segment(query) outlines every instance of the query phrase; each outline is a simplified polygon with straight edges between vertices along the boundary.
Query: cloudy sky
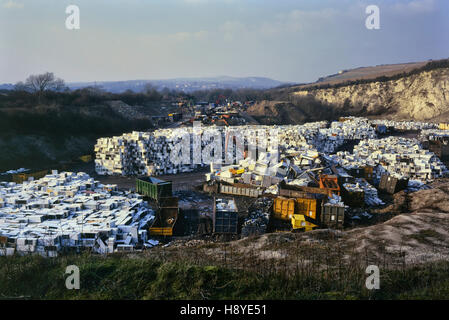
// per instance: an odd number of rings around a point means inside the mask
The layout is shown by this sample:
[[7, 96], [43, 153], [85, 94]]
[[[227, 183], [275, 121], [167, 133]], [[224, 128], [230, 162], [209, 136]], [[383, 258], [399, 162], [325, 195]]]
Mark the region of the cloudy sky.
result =
[[[353, 67], [436, 59], [449, 57], [449, 1], [445, 0], [271, 0], [97, 0], [76, 1], [53, 0], [0, 0], [0, 83], [22, 81], [30, 74], [51, 71], [68, 82], [86, 81], [146, 79], [162, 79], [178, 77], [199, 77], [225, 75], [234, 76], [264, 76], [284, 81], [301, 82], [315, 81], [318, 77]], [[76, 4], [80, 10], [80, 30], [69, 30], [65, 28], [66, 6]], [[369, 30], [365, 27], [366, 7], [373, 4], [380, 8], [380, 30]]]

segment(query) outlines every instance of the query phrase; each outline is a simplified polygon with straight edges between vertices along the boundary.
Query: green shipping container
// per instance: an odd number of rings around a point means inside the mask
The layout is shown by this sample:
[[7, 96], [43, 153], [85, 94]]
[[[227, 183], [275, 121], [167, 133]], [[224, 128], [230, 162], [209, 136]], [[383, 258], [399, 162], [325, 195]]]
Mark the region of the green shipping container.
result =
[[136, 189], [137, 193], [155, 200], [159, 200], [160, 198], [167, 197], [172, 197], [172, 182], [168, 181], [164, 181], [156, 178], [150, 177], [142, 177], [136, 179]]

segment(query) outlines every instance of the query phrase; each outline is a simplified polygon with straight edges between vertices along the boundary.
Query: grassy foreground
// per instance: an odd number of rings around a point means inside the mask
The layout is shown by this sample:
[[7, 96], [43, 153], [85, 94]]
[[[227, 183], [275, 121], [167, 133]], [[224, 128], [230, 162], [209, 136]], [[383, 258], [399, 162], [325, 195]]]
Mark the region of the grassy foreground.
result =
[[[164, 262], [141, 256], [125, 256], [117, 255], [104, 257], [85, 254], [76, 256], [65, 256], [52, 259], [33, 256], [0, 257], [0, 299], [449, 299], [449, 262], [431, 263], [402, 270], [381, 270], [380, 290], [366, 290], [365, 283], [367, 276], [363, 269], [353, 270], [340, 269], [337, 273], [320, 272], [304, 274], [298, 273], [288, 274], [277, 271], [271, 274], [261, 274], [254, 272], [227, 269], [219, 266], [202, 266], [179, 262]], [[80, 290], [69, 290], [65, 288], [66, 267], [73, 264], [80, 268]]]

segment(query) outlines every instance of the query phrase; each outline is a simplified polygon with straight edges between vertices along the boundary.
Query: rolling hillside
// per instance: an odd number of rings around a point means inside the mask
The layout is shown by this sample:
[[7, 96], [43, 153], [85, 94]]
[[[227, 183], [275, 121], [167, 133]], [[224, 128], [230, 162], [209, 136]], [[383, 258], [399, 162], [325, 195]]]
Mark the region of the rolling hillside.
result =
[[[282, 123], [286, 118], [288, 123], [301, 123], [307, 121], [322, 120], [344, 115], [362, 116], [403, 120], [434, 121], [449, 121], [449, 59], [426, 63], [406, 64], [357, 69], [349, 71], [338, 76], [327, 78], [322, 82], [305, 85], [288, 87], [269, 90], [273, 101], [262, 101], [251, 108], [248, 113], [264, 123]], [[358, 74], [363, 78], [357, 78]]]

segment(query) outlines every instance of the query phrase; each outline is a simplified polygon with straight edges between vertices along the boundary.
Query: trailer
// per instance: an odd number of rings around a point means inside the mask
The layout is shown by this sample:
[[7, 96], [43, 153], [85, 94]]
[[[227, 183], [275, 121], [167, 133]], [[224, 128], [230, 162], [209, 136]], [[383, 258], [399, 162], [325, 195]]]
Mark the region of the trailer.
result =
[[373, 174], [374, 168], [370, 166], [363, 166], [365, 167], [355, 168], [351, 169], [349, 172], [351, 176], [358, 178], [363, 178], [368, 181], [371, 182], [373, 181]]
[[191, 236], [197, 234], [199, 230], [200, 220], [199, 210], [195, 209], [180, 209], [179, 216], [176, 223], [174, 230], [175, 235]]
[[279, 189], [279, 196], [289, 198], [302, 198], [315, 199], [320, 197], [325, 195], [319, 194], [310, 193], [303, 191], [299, 191], [288, 189], [281, 189], [283, 188]]
[[299, 198], [294, 199], [290, 198], [279, 197], [274, 200], [273, 211], [273, 217], [280, 220], [289, 221], [292, 219], [293, 215], [304, 215], [313, 220], [317, 220], [320, 213], [320, 209], [321, 199]]
[[232, 185], [228, 185], [220, 184], [219, 191], [220, 189], [220, 193], [224, 194], [242, 196], [256, 198], [262, 195], [264, 190], [255, 188], [239, 186]]
[[178, 201], [178, 197], [165, 197], [159, 199], [159, 207], [156, 213], [153, 223], [149, 229], [149, 234], [153, 236], [172, 236], [174, 227], [178, 217], [179, 210]]
[[273, 218], [285, 221], [290, 221], [293, 216], [295, 213], [295, 199], [291, 199], [282, 197], [279, 197], [274, 200], [273, 211]]
[[172, 196], [172, 181], [165, 181], [152, 177], [141, 177], [136, 179], [136, 192], [144, 196], [157, 201], [161, 198], [168, 197]]
[[[282, 190], [284, 196], [287, 194], [291, 194], [293, 198], [294, 197], [302, 197], [300, 196], [294, 196], [296, 195], [303, 194], [305, 193], [326, 196], [332, 196], [334, 190], [326, 188], [322, 188], [303, 186], [295, 186], [289, 185], [282, 181], [279, 186], [279, 190]], [[316, 197], [318, 196], [313, 196]]]

